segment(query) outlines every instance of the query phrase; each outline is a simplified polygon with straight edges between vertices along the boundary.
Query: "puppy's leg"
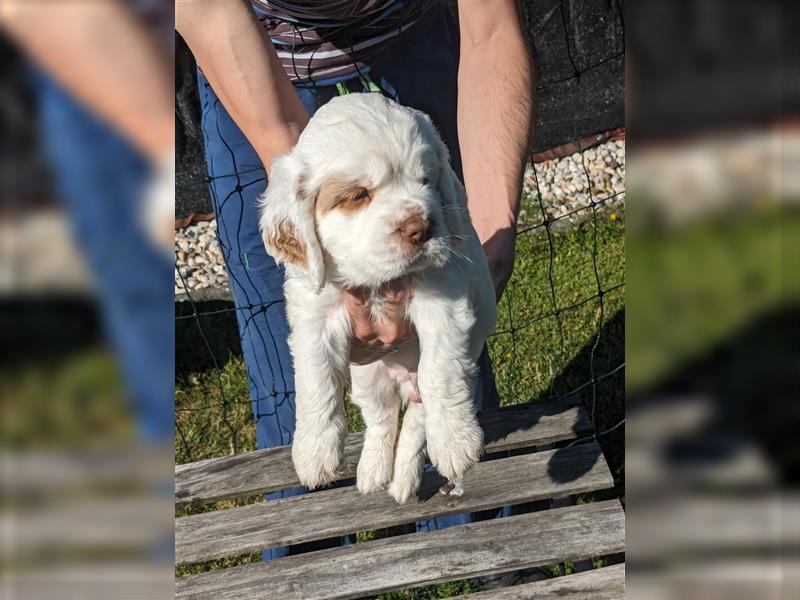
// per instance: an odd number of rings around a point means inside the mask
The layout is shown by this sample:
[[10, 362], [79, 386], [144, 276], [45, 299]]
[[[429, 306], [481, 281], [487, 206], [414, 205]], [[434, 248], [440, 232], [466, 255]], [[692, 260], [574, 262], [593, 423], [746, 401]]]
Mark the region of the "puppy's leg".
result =
[[420, 390], [426, 410], [425, 428], [428, 454], [432, 463], [443, 476], [450, 480], [458, 480], [479, 460], [483, 447], [483, 433], [477, 420], [473, 404], [470, 369], [461, 367], [456, 360], [448, 368], [436, 361], [420, 362]]
[[394, 380], [389, 377], [383, 363], [378, 362], [369, 365], [359, 366], [351, 366], [352, 388], [352, 401], [360, 408], [366, 427], [363, 446], [357, 470], [357, 487], [362, 494], [384, 489], [392, 478], [394, 455], [394, 447], [397, 434], [400, 400], [396, 390]]
[[449, 495], [450, 499], [448, 504], [451, 508], [459, 505], [464, 492], [463, 478], [457, 478], [449, 482], [439, 490], [444, 495]]
[[[395, 455], [394, 476], [388, 492], [398, 503], [404, 503], [412, 496], [416, 494], [419, 488], [424, 465], [425, 453], [425, 411], [422, 404], [409, 402], [406, 409]], [[401, 392], [406, 400], [412, 389], [405, 389]]]
[[472, 379], [475, 369], [475, 364], [469, 353], [470, 349], [469, 331], [474, 321], [469, 305], [464, 301], [448, 303], [428, 298], [424, 303], [421, 299], [415, 308], [414, 320], [420, 340], [421, 353], [418, 372], [418, 384], [425, 410], [424, 422], [428, 456], [441, 475], [450, 480], [460, 479], [470, 467], [478, 461], [483, 449], [483, 432], [477, 420], [474, 402]]
[[295, 320], [289, 342], [296, 367], [295, 385], [296, 395], [296, 424], [292, 448], [293, 463], [301, 483], [310, 488], [316, 488], [335, 480], [343, 459], [347, 426], [343, 402], [343, 385], [349, 350], [348, 341], [349, 332], [346, 315], [342, 314], [327, 320]]

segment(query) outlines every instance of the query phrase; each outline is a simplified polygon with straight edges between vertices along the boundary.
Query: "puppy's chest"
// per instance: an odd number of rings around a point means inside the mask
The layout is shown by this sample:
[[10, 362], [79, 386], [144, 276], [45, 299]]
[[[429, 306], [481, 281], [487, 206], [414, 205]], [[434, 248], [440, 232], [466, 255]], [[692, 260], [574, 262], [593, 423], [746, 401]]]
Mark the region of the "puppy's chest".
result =
[[381, 359], [386, 369], [386, 375], [398, 385], [409, 392], [417, 392], [418, 388], [417, 377], [418, 379], [419, 349], [419, 344], [418, 340], [414, 339], [398, 347], [396, 351], [391, 352]]
[[387, 363], [387, 375], [397, 383], [400, 384], [405, 383], [409, 383], [416, 388], [417, 386], [417, 367], [408, 367], [404, 365], [395, 363]]

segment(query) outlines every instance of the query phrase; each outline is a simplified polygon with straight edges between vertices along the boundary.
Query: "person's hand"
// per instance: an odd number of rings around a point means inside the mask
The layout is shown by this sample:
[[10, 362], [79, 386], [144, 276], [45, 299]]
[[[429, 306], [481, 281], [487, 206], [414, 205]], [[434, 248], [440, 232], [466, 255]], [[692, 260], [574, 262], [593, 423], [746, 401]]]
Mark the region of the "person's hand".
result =
[[151, 242], [167, 256], [171, 257], [174, 251], [175, 223], [175, 187], [174, 152], [162, 159], [152, 175], [142, 202], [139, 208], [142, 225]]
[[498, 304], [505, 288], [513, 272], [515, 256], [516, 231], [514, 227], [509, 227], [497, 231], [483, 243], [483, 248], [487, 258], [492, 279], [495, 289]]
[[[360, 288], [353, 288], [343, 291], [343, 300], [350, 316], [353, 337], [351, 345], [350, 358], [351, 363], [362, 365], [375, 361], [404, 344], [416, 338], [416, 331], [406, 318], [405, 312], [407, 304], [411, 297], [411, 291], [405, 277], [388, 283], [380, 288], [377, 295], [373, 296], [367, 290]], [[380, 302], [382, 318], [378, 321], [372, 317], [372, 306]]]

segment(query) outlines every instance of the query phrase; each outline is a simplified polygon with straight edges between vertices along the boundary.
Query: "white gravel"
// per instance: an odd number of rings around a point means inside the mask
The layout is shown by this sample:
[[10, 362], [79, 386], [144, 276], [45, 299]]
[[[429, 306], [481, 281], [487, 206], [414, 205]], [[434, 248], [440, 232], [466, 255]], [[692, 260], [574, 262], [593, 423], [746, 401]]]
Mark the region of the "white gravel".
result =
[[175, 293], [180, 294], [188, 290], [197, 290], [210, 287], [228, 289], [228, 277], [225, 271], [223, 258], [216, 239], [216, 221], [213, 220], [192, 225], [176, 232], [175, 241], [176, 268], [175, 273]]
[[[589, 217], [592, 210], [579, 210], [590, 206], [592, 198], [603, 210], [619, 210], [624, 207], [625, 177], [625, 142], [621, 140], [602, 144], [570, 156], [537, 164], [534, 172], [530, 164], [526, 169], [519, 221], [521, 228], [542, 222], [541, 208], [537, 196], [537, 185], [542, 197], [542, 205], [549, 220], [556, 220], [559, 226], [573, 225]], [[176, 232], [175, 245], [176, 262], [175, 279], [175, 294], [185, 293], [184, 284], [190, 291], [211, 288], [228, 289], [228, 279], [216, 239], [216, 221], [195, 224]], [[586, 175], [587, 170], [591, 184], [591, 197]]]
[[[605, 210], [624, 206], [625, 184], [625, 141], [608, 142], [563, 158], [535, 164], [535, 177], [533, 168], [529, 165], [526, 169], [523, 186], [523, 197], [519, 218], [520, 226], [531, 225], [542, 222], [542, 207], [550, 221], [566, 216], [559, 224], [572, 224], [584, 220], [591, 215], [590, 205], [592, 200]], [[537, 182], [542, 201], [540, 205], [537, 195]], [[591, 182], [591, 197], [589, 193], [589, 182]]]

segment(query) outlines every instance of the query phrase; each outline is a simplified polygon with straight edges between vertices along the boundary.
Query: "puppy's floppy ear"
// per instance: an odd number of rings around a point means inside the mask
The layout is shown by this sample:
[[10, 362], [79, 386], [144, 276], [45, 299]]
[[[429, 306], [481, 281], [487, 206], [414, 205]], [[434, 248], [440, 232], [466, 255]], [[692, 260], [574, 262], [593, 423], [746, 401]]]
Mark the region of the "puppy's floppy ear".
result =
[[316, 233], [315, 212], [314, 208], [315, 197], [303, 188], [301, 175], [303, 170], [300, 160], [290, 153], [274, 160], [266, 192], [260, 198], [261, 215], [259, 224], [263, 240], [268, 251], [278, 263], [294, 265], [305, 273], [313, 289], [317, 291], [323, 287], [325, 267], [321, 249]]
[[451, 166], [449, 150], [443, 141], [431, 119], [426, 113], [416, 109], [408, 109], [416, 115], [420, 127], [427, 139], [431, 141], [436, 151], [440, 167], [437, 186], [442, 202], [443, 215], [446, 228], [451, 236], [450, 241], [455, 248], [466, 247], [468, 233], [471, 227], [470, 219], [467, 208], [466, 195], [464, 187]]
[[445, 224], [451, 236], [451, 244], [455, 247], [465, 247], [467, 243], [467, 236], [471, 225], [467, 207], [465, 188], [452, 168], [448, 149], [437, 133], [434, 132], [437, 145], [437, 152], [440, 165], [440, 169], [437, 187], [442, 200], [442, 207]]

